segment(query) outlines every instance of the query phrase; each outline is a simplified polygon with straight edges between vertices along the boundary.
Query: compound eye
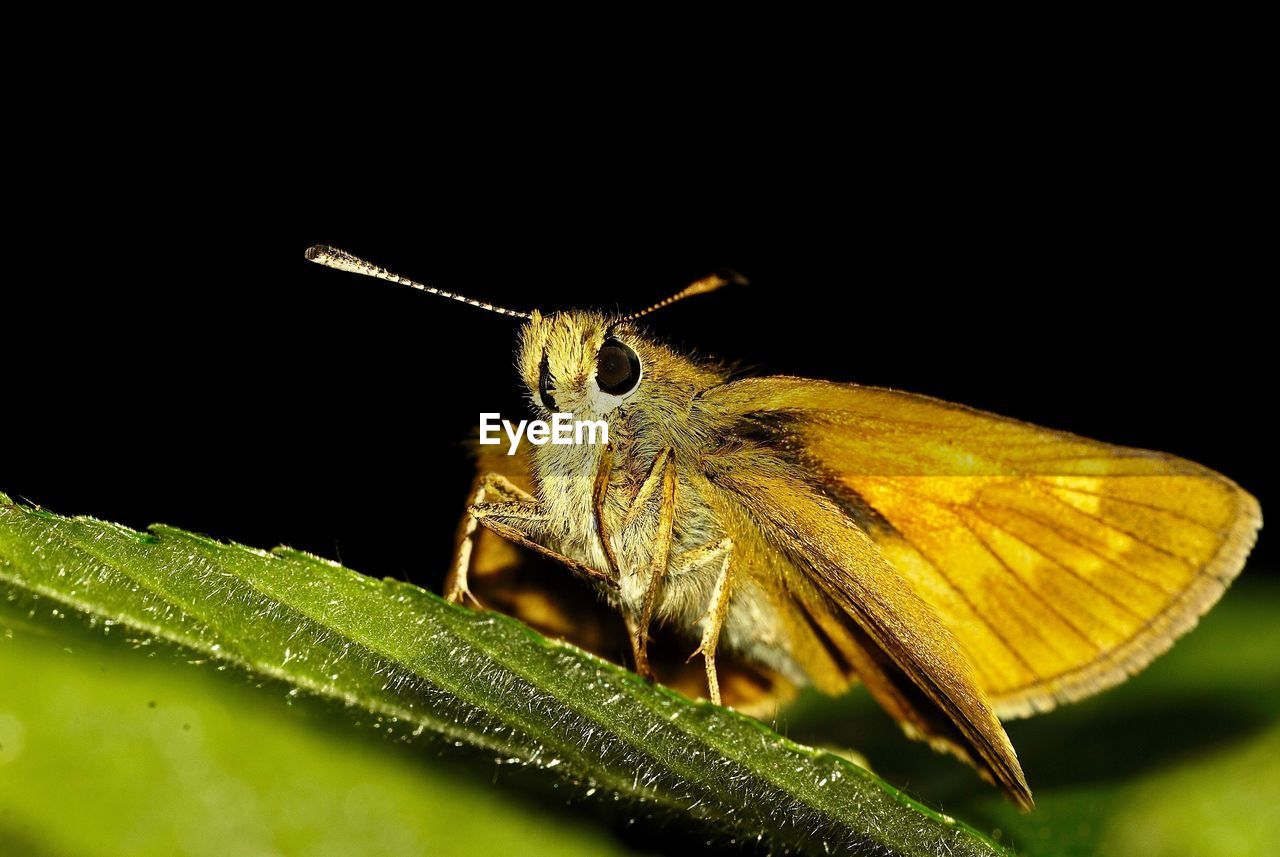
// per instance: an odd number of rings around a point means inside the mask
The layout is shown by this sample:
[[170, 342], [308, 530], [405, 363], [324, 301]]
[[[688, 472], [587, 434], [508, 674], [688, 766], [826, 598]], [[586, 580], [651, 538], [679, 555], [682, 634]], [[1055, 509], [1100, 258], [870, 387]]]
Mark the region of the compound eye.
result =
[[604, 343], [597, 356], [597, 364], [596, 381], [599, 388], [604, 393], [617, 396], [625, 396], [635, 389], [641, 379], [641, 364], [638, 356], [632, 348], [619, 340], [611, 338]]

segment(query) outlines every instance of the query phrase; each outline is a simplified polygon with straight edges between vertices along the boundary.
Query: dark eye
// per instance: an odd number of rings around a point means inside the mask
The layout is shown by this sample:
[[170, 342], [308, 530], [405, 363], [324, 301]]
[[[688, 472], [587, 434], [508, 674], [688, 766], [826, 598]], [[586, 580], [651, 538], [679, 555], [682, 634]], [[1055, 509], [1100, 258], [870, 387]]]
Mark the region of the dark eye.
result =
[[553, 412], [557, 411], [556, 403], [550, 391], [550, 380], [549, 363], [547, 354], [545, 351], [539, 367], [540, 374], [539, 381], [539, 396], [544, 407]]
[[598, 353], [596, 379], [598, 387], [602, 392], [612, 395], [621, 396], [630, 393], [638, 385], [641, 374], [641, 364], [638, 356], [632, 348], [616, 339], [608, 339]]

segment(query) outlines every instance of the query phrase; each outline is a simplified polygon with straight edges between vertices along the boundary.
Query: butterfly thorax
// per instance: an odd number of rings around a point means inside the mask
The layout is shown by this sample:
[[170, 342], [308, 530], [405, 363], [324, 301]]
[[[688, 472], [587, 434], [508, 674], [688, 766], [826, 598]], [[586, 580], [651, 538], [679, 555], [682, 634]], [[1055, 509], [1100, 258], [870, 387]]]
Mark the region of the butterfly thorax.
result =
[[[714, 490], [703, 474], [705, 455], [727, 437], [722, 413], [701, 406], [700, 396], [728, 379], [728, 368], [684, 357], [624, 325], [610, 326], [605, 318], [587, 312], [532, 321], [522, 341], [521, 363], [534, 404], [551, 411], [541, 397], [545, 390], [558, 409], [572, 409], [573, 417], [608, 421], [610, 445], [542, 445], [531, 454], [536, 491], [549, 520], [548, 546], [595, 569], [611, 569], [596, 519], [593, 475], [609, 467], [601, 517], [618, 567], [618, 590], [600, 584], [600, 593], [626, 614], [639, 615], [653, 578], [654, 546], [658, 544], [658, 516], [654, 509], [637, 509], [644, 486], [663, 454], [671, 456], [676, 478], [671, 548], [655, 602], [654, 619], [695, 637], [707, 620], [707, 606], [723, 564], [719, 557], [700, 564], [693, 559], [733, 536], [714, 500]], [[724, 631], [727, 643], [801, 684], [806, 676], [792, 658], [790, 635], [778, 618], [778, 593], [761, 584], [749, 567], [762, 553], [759, 545], [744, 545], [737, 561], [741, 569]], [[645, 378], [634, 395], [612, 404], [593, 388], [590, 358], [610, 336], [620, 339], [640, 355]]]
[[[649, 581], [652, 541], [640, 516], [632, 515], [633, 526], [625, 532], [623, 525], [641, 487], [664, 449], [674, 458], [678, 480], [676, 522], [671, 555], [722, 536], [691, 477], [706, 441], [703, 427], [699, 425], [692, 402], [703, 391], [723, 381], [727, 373], [719, 365], [702, 363], [670, 350], [632, 326], [600, 313], [572, 312], [543, 316], [536, 313], [522, 332], [518, 362], [533, 405], [545, 419], [554, 412], [571, 413], [576, 420], [604, 420], [608, 426], [609, 450], [599, 444], [547, 444], [533, 449], [531, 456], [538, 496], [546, 511], [555, 548], [593, 568], [610, 568], [599, 534], [594, 506], [595, 475], [600, 473], [602, 462], [610, 460], [602, 514], [622, 571], [616, 598], [628, 603], [641, 599]], [[638, 355], [644, 379], [630, 396], [612, 396], [602, 391], [597, 381], [596, 355], [608, 341], [622, 341]]]

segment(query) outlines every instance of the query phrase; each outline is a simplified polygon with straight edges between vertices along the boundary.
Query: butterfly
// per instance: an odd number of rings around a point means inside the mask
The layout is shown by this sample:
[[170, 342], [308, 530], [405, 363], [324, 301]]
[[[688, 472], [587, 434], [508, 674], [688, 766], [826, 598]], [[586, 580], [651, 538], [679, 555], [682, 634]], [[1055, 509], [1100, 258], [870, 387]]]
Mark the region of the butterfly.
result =
[[1207, 468], [1172, 455], [1115, 446], [911, 393], [787, 376], [737, 377], [722, 363], [681, 354], [646, 332], [639, 319], [678, 300], [723, 288], [734, 276], [710, 276], [638, 313], [515, 311], [422, 285], [334, 248], [315, 247], [306, 258], [332, 267], [397, 282], [522, 320], [516, 359], [533, 411], [608, 422], [609, 444], [543, 445], [518, 458], [485, 453], [463, 517], [445, 591], [453, 601], [473, 599], [472, 580], [507, 576], [495, 589], [515, 611], [571, 638], [584, 629], [511, 572], [524, 551], [555, 563], [580, 578], [623, 618], [636, 671], [651, 676], [650, 629], [662, 626], [702, 656], [708, 696], [722, 702], [718, 652], [734, 656], [729, 687], [736, 695], [808, 685], [838, 695], [859, 681], [908, 734], [967, 761], [1023, 808], [1032, 806], [1031, 791], [1000, 719], [1040, 713], [1119, 684], [1166, 650], [1214, 604], [1241, 569], [1262, 522], [1258, 502], [1234, 482]]

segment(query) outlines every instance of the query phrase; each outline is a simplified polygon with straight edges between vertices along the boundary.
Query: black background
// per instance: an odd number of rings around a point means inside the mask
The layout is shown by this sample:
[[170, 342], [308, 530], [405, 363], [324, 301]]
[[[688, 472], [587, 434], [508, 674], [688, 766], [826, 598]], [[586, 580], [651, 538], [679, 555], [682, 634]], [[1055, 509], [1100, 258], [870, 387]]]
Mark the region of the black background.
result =
[[[1171, 111], [1164, 120], [1090, 102], [1072, 122], [1055, 102], [1038, 115], [1022, 102], [981, 114], [962, 101], [950, 115], [907, 103], [924, 120], [805, 131], [688, 123], [686, 134], [638, 139], [624, 122], [576, 141], [523, 136], [452, 143], [409, 134], [357, 148], [345, 138], [298, 142], [271, 158], [241, 138], [197, 153], [127, 152], [69, 175], [32, 169], [19, 223], [7, 238], [0, 316], [0, 490], [64, 514], [87, 514], [140, 528], [157, 521], [256, 546], [286, 544], [439, 591], [472, 470], [463, 446], [482, 410], [520, 416], [524, 401], [513, 366], [516, 322], [445, 300], [304, 262], [303, 251], [314, 242], [341, 246], [412, 278], [515, 308], [643, 307], [718, 267], [739, 269], [752, 285], [690, 300], [651, 317], [653, 331], [679, 344], [774, 371], [895, 387], [945, 398], [1107, 441], [1177, 453], [1223, 472], [1257, 495], [1266, 511], [1277, 492], [1271, 398], [1275, 393], [1272, 228], [1257, 212], [1257, 168], [1231, 122]], [[1245, 576], [1275, 575], [1265, 530]], [[663, 826], [639, 826], [624, 836], [668, 851]]]
[[[1228, 474], [1270, 507], [1280, 490], [1275, 464], [1274, 170], [1251, 58], [1237, 31], [1166, 35], [1153, 19], [1127, 30], [1108, 17], [980, 23], [1000, 50], [922, 18], [897, 35], [869, 27], [791, 34], [809, 56], [794, 63], [773, 39], [701, 38], [682, 48], [651, 38], [632, 54], [620, 50], [621, 28], [585, 41], [599, 58], [562, 55], [522, 26], [513, 34], [525, 68], [507, 71], [494, 60], [518, 52], [480, 28], [488, 44], [460, 58], [438, 58], [458, 34], [447, 28], [403, 28], [410, 51], [389, 50], [381, 32], [369, 63], [327, 15], [291, 22], [292, 36], [269, 37], [272, 67], [286, 66], [292, 81], [268, 81], [236, 46], [204, 59], [199, 83], [120, 47], [53, 94], [48, 63], [17, 82], [14, 99], [37, 99], [47, 116], [14, 125], [4, 184], [7, 227], [0, 245], [0, 490], [64, 514], [88, 514], [138, 527], [160, 521], [256, 546], [287, 544], [438, 590], [472, 470], [461, 447], [483, 409], [518, 415], [523, 403], [512, 364], [515, 323], [464, 306], [304, 262], [311, 243], [340, 245], [410, 277], [513, 307], [644, 306], [717, 267], [736, 267], [753, 285], [690, 301], [652, 317], [654, 331], [681, 344], [771, 370], [923, 392], [1108, 441], [1177, 453]], [[1273, 573], [1277, 559], [1265, 529], [1245, 577]], [[1056, 52], [1046, 42], [1078, 20], [1084, 32]], [[104, 71], [137, 62], [137, 79], [117, 85]], [[322, 56], [296, 62], [283, 52], [307, 41]], [[1110, 749], [1090, 724], [1078, 746]], [[596, 73], [619, 53], [628, 75]], [[657, 68], [674, 76], [676, 93], [657, 83]], [[663, 836], [638, 824], [628, 837]], [[193, 52], [179, 32], [171, 51]]]
[[1273, 314], [1258, 295], [1274, 283], [1258, 269], [1267, 235], [1247, 204], [1249, 174], [1224, 152], [1111, 116], [1071, 133], [1049, 122], [995, 126], [982, 138], [933, 132], [789, 146], [739, 146], [724, 129], [705, 140], [666, 139], [659, 159], [641, 148], [622, 155], [591, 145], [414, 149], [411, 158], [379, 163], [376, 154], [298, 152], [278, 163], [246, 163], [226, 188], [200, 163], [187, 162], [68, 200], [44, 197], [15, 246], [3, 306], [5, 368], [0, 489], [61, 513], [84, 513], [140, 527], [157, 520], [256, 546], [290, 543], [372, 574], [401, 577], [438, 590], [471, 471], [462, 446], [482, 410], [519, 416], [523, 403], [512, 363], [516, 323], [459, 304], [306, 263], [302, 251], [313, 242], [341, 246], [415, 279], [516, 308], [641, 307], [713, 269], [730, 266], [750, 277], [751, 286], [692, 300], [652, 317], [653, 330], [679, 344], [774, 371], [889, 386], [926, 393], [1112, 442], [1173, 452], [1219, 469], [1267, 502], [1276, 490], [1269, 403], [1275, 387]]

